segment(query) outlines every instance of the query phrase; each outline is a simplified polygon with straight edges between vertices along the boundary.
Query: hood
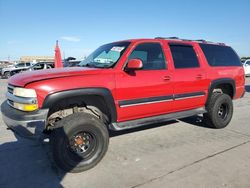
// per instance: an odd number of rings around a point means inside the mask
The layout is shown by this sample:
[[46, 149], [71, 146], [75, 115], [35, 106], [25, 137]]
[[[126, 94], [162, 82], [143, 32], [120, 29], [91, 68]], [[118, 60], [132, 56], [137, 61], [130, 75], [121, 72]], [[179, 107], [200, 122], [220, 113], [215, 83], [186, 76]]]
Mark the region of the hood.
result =
[[9, 79], [8, 83], [12, 85], [17, 86], [23, 87], [29, 83], [43, 80], [57, 78], [62, 77], [66, 77], [77, 76], [85, 74], [96, 74], [100, 72], [100, 70], [104, 70], [103, 69], [80, 67], [75, 67], [71, 68], [58, 68], [43, 70], [30, 71], [26, 71], [22, 73], [17, 74], [9, 78]]

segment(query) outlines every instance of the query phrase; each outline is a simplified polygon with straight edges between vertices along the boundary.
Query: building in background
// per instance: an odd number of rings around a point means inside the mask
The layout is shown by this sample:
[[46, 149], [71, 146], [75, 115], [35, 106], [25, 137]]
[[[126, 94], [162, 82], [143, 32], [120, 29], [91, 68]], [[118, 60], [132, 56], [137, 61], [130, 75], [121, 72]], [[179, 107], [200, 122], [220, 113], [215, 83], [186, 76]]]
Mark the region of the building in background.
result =
[[0, 60], [0, 68], [9, 67], [7, 66], [12, 66], [14, 63], [7, 60]]
[[52, 56], [23, 56], [20, 58], [20, 62], [25, 62], [23, 63], [27, 62], [31, 62], [35, 63], [40, 62], [54, 62], [54, 57]]

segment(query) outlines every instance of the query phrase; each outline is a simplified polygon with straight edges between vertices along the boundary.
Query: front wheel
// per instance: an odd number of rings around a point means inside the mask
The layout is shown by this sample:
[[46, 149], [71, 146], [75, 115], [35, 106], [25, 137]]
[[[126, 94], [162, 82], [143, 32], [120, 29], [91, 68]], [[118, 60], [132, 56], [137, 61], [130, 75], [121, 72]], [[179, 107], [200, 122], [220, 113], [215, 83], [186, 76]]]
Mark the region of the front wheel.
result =
[[93, 167], [102, 159], [106, 152], [108, 147], [109, 139], [109, 135], [106, 127], [102, 121], [93, 115], [88, 114], [84, 113], [75, 113], [64, 118], [57, 123], [60, 128], [55, 129], [52, 133], [51, 138], [51, 143], [53, 156], [56, 163], [60, 168], [66, 171], [73, 172], [81, 172], [89, 169]]
[[4, 77], [8, 79], [11, 75], [10, 76], [10, 72], [5, 72], [4, 75]]
[[207, 113], [204, 114], [204, 123], [210, 127], [219, 129], [222, 128], [226, 127], [230, 122], [233, 114], [233, 105], [231, 97], [229, 95], [221, 93], [213, 93], [213, 94], [209, 100], [207, 106]]

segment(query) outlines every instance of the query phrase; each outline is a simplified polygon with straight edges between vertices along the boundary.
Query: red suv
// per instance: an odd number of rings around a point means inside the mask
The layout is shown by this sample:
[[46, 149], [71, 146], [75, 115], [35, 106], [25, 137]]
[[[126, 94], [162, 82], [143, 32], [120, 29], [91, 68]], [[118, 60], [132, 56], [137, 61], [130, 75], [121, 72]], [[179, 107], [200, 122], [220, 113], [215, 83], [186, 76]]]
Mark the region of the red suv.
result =
[[222, 128], [228, 126], [233, 114], [233, 107], [232, 100], [242, 97], [245, 91], [244, 86], [245, 79], [244, 71], [238, 56], [232, 48], [221, 43], [214, 43], [202, 40], [187, 40], [176, 38], [158, 38], [152, 39], [140, 39], [119, 41], [101, 46], [75, 68], [62, 68], [22, 73], [10, 78], [8, 84], [7, 100], [1, 105], [3, 119], [8, 127], [25, 136], [31, 137], [43, 132], [50, 133], [50, 140], [55, 161], [63, 170], [74, 172], [80, 172], [93, 167], [100, 161], [107, 151], [109, 140], [109, 130], [122, 130], [168, 120], [203, 114], [203, 122], [213, 128]]

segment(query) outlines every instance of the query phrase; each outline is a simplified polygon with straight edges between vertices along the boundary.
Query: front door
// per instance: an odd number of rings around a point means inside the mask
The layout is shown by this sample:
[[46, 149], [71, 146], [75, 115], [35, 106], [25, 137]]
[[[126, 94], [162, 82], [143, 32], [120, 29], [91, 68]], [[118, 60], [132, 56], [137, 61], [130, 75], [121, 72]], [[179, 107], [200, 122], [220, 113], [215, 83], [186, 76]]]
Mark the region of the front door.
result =
[[143, 63], [143, 67], [141, 70], [137, 70], [130, 72], [123, 70], [116, 73], [116, 101], [118, 113], [118, 122], [140, 118], [163, 114], [170, 112], [172, 110], [173, 96], [173, 85], [171, 72], [168, 70], [166, 61], [165, 60], [164, 50], [162, 48], [163, 44], [159, 42], [150, 43], [138, 43], [134, 48], [130, 55], [129, 54], [128, 60], [135, 58], [141, 59]]

